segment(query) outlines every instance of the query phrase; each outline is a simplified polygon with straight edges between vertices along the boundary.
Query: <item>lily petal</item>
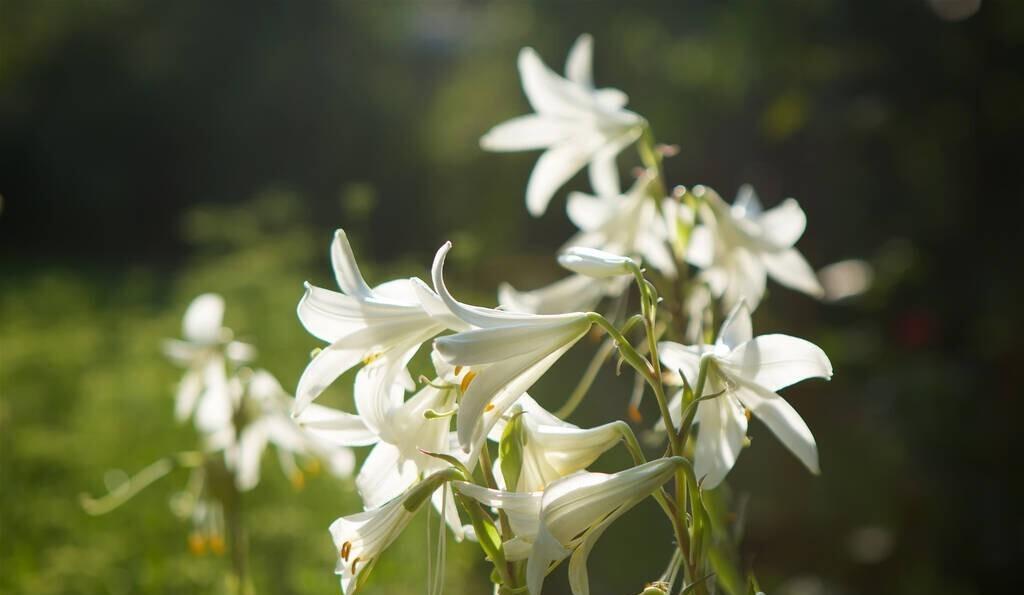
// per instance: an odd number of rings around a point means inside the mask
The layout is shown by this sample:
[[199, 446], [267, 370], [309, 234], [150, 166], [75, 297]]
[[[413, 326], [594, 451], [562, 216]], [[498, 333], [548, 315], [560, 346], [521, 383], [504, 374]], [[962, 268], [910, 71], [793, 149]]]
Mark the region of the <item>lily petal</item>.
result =
[[722, 325], [717, 339], [716, 340], [716, 345], [724, 345], [730, 349], [734, 349], [740, 345], [752, 339], [752, 323], [750, 311], [745, 302], [741, 301], [732, 310]]
[[253, 488], [258, 484], [260, 477], [260, 466], [263, 452], [266, 448], [268, 440], [268, 434], [264, 425], [258, 422], [249, 426], [243, 431], [238, 444], [238, 455], [235, 464], [235, 483], [239, 490], [247, 491]]
[[358, 371], [354, 384], [353, 393], [356, 409], [368, 427], [379, 434], [384, 431], [389, 411], [402, 404], [405, 391], [411, 387], [406, 367], [421, 345], [436, 333], [436, 329], [430, 328], [418, 334], [407, 338]]
[[532, 353], [547, 352], [577, 336], [590, 325], [584, 314], [577, 314], [571, 318], [538, 324], [523, 324], [476, 329], [441, 337], [435, 340], [435, 347], [442, 357], [448, 361], [457, 365], [470, 366], [490, 363]]
[[708, 350], [705, 346], [686, 346], [673, 342], [666, 341], [658, 344], [659, 356], [661, 361], [667, 369], [679, 372], [691, 385], [695, 384], [699, 370], [701, 355]]
[[833, 372], [831, 364], [826, 354], [817, 346], [805, 340], [781, 334], [771, 334], [757, 337], [744, 343], [732, 351], [720, 364], [729, 374], [759, 385], [772, 392], [810, 378], [831, 378]]
[[372, 292], [361, 275], [352, 250], [346, 234], [341, 228], [335, 231], [334, 241], [331, 247], [331, 258], [337, 282], [340, 288], [348, 295], [363, 299], [372, 297]]
[[762, 255], [762, 261], [769, 275], [777, 282], [785, 286], [802, 292], [813, 297], [820, 299], [825, 295], [824, 289], [821, 285], [816, 274], [801, 254], [794, 247], [780, 252], [767, 252]]
[[687, 262], [699, 268], [704, 269], [711, 267], [714, 259], [714, 237], [711, 230], [705, 225], [698, 225], [693, 228], [687, 249], [686, 258]]
[[536, 217], [542, 216], [555, 192], [584, 167], [594, 154], [598, 143], [595, 139], [588, 142], [566, 142], [552, 147], [543, 153], [534, 166], [527, 185], [526, 194], [527, 207], [530, 214]]
[[220, 338], [225, 305], [223, 299], [220, 295], [212, 293], [206, 293], [195, 298], [186, 309], [183, 320], [183, 336], [190, 342], [202, 344], [212, 344], [218, 342]]
[[358, 346], [354, 348], [341, 346], [338, 342], [319, 352], [307, 366], [299, 380], [293, 405], [293, 415], [298, 415], [331, 384], [345, 372], [361, 362], [366, 352], [366, 348]]
[[530, 114], [516, 117], [493, 127], [480, 139], [480, 144], [483, 149], [491, 151], [518, 151], [540, 149], [559, 143], [568, 139], [577, 131], [578, 127], [573, 125], [570, 121], [556, 117], [534, 114]]
[[820, 473], [816, 443], [812, 434], [806, 423], [787, 401], [775, 393], [754, 383], [741, 381], [740, 386], [734, 393], [737, 398], [776, 435], [783, 444], [814, 474]]
[[499, 286], [498, 300], [502, 307], [509, 311], [539, 314], [558, 314], [572, 312], [582, 312], [592, 310], [608, 292], [609, 283], [582, 275], [572, 275], [543, 287], [529, 291], [518, 291], [506, 282]]
[[540, 114], [571, 118], [585, 117], [594, 102], [583, 88], [559, 76], [548, 68], [532, 48], [526, 47], [519, 52], [518, 65], [523, 88], [528, 100], [535, 111]]
[[360, 416], [310, 403], [296, 419], [296, 423], [311, 435], [332, 444], [343, 446], [364, 446], [376, 443], [378, 439], [376, 433], [370, 430]]
[[403, 461], [397, 446], [381, 441], [371, 451], [364, 462], [355, 481], [357, 489], [367, 510], [376, 508], [399, 495], [417, 480], [416, 466], [409, 461]]
[[593, 44], [593, 39], [591, 35], [587, 34], [581, 34], [574, 43], [568, 55], [565, 70], [567, 78], [571, 81], [588, 88], [593, 88], [592, 66]]
[[732, 207], [732, 211], [734, 216], [741, 219], [752, 219], [758, 217], [762, 213], [763, 207], [752, 185], [748, 184], [744, 184], [738, 189], [735, 201]]
[[496, 490], [461, 481], [457, 481], [452, 484], [461, 493], [489, 507], [501, 509], [506, 513], [513, 531], [517, 537], [532, 542], [537, 535], [540, 513], [542, 492], [515, 492]]
[[447, 242], [437, 251], [432, 268], [432, 280], [437, 294], [451, 313], [469, 325], [484, 328], [511, 325], [518, 323], [537, 324], [545, 322], [566, 321], [577, 319], [580, 314], [574, 313], [551, 315], [539, 315], [519, 313], [473, 306], [461, 303], [452, 296], [445, 283], [443, 271], [446, 256], [452, 247], [451, 242]]
[[757, 219], [761, 227], [761, 237], [766, 241], [779, 248], [787, 248], [793, 246], [805, 231], [807, 220], [806, 215], [795, 199], [790, 198], [769, 210], [764, 211]]
[[594, 192], [599, 196], [617, 196], [621, 194], [621, 183], [616, 158], [623, 147], [616, 143], [600, 149], [594, 156], [588, 168], [589, 179]]
[[578, 336], [539, 359], [537, 354], [530, 353], [494, 363], [483, 369], [472, 382], [460, 401], [457, 429], [459, 441], [465, 451], [477, 451], [484, 438], [503, 413], [543, 375], [586, 331], [586, 326]]
[[700, 402], [695, 420], [699, 426], [694, 458], [694, 473], [699, 482], [703, 480], [704, 489], [711, 489], [719, 485], [734, 465], [741, 450], [747, 427], [747, 420], [737, 402], [726, 395], [706, 401]]
[[767, 272], [762, 261], [744, 248], [736, 248], [727, 265], [728, 284], [722, 297], [727, 306], [733, 307], [744, 300], [750, 309], [754, 310], [761, 300], [765, 291]]

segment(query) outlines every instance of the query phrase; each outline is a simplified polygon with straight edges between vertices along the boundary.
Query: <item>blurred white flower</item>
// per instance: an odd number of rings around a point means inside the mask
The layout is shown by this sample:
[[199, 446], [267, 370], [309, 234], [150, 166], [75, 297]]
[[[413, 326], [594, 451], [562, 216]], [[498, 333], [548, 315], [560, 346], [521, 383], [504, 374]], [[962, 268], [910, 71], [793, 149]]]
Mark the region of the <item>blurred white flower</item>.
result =
[[419, 287], [410, 278], [391, 281], [371, 289], [363, 279], [344, 231], [339, 229], [332, 245], [331, 255], [337, 281], [342, 293], [307, 285], [307, 290], [298, 307], [298, 316], [309, 333], [331, 344], [316, 355], [307, 367], [299, 381], [293, 413], [297, 415], [340, 375], [358, 365], [363, 364], [356, 377], [354, 395], [359, 415], [370, 429], [379, 433], [389, 411], [402, 404], [405, 391], [416, 388], [405, 367], [421, 345], [446, 328], [460, 329], [466, 327], [453, 317], [445, 316], [443, 305], [424, 302], [438, 299], [430, 290]]
[[616, 156], [642, 134], [645, 121], [639, 115], [624, 109], [628, 99], [623, 92], [613, 89], [595, 89], [592, 80], [592, 37], [583, 34], [572, 47], [566, 65], [566, 79], [547, 68], [532, 48], [524, 48], [519, 55], [518, 64], [524, 92], [536, 113], [517, 117], [493, 128], [481, 138], [481, 147], [493, 151], [515, 151], [545, 149], [532, 171], [526, 190], [527, 209], [534, 216], [542, 215], [555, 192], [574, 175], [590, 162], [591, 182], [595, 188], [618, 188], [618, 173], [614, 164]]
[[712, 189], [697, 187], [693, 191], [702, 200], [699, 211], [701, 224], [693, 230], [686, 257], [691, 264], [703, 269], [702, 277], [706, 280], [715, 296], [722, 298], [726, 307], [731, 309], [743, 299], [752, 310], [756, 308], [764, 294], [767, 275], [781, 284], [820, 299], [825, 294], [814, 272], [794, 245], [806, 228], [806, 216], [795, 199], [788, 199], [773, 209], [763, 210], [752, 186], [744, 185], [731, 208]]
[[502, 307], [508, 311], [538, 314], [558, 314], [570, 312], [593, 310], [603, 298], [620, 294], [630, 282], [630, 278], [597, 279], [583, 275], [575, 274], [537, 289], [528, 291], [519, 291], [506, 282], [499, 285], [498, 300]]
[[592, 248], [635, 258], [656, 269], [667, 277], [674, 278], [676, 274], [675, 263], [668, 244], [669, 229], [659, 210], [659, 203], [651, 198], [649, 189], [653, 179], [652, 172], [645, 172], [624, 195], [617, 188], [610, 194], [599, 193], [593, 196], [578, 192], [570, 193], [567, 205], [567, 215], [580, 231], [566, 242], [563, 251], [575, 247]]
[[195, 414], [194, 422], [199, 430], [205, 432], [215, 430], [231, 420], [232, 408], [228, 386], [226, 365], [228, 361], [238, 364], [252, 360], [255, 356], [255, 348], [248, 344], [232, 340], [232, 331], [223, 326], [225, 303], [220, 294], [206, 293], [195, 297], [187, 308], [183, 318], [182, 329], [183, 340], [169, 339], [164, 341], [163, 350], [167, 357], [187, 370], [178, 387], [175, 405], [175, 417], [182, 422]]
[[[694, 457], [695, 474], [708, 490], [718, 485], [733, 466], [743, 445], [747, 430], [747, 411], [758, 417], [807, 468], [817, 475], [819, 469], [816, 443], [804, 420], [776, 391], [805, 379], [818, 377], [828, 379], [832, 377], [832, 367], [828, 358], [820, 348], [807, 341], [786, 335], [776, 334], [753, 337], [749, 309], [741, 301], [724, 322], [714, 345], [685, 346], [671, 342], [659, 343], [660, 358], [667, 370], [680, 373], [692, 387], [696, 385], [702, 360], [708, 359], [703, 396], [721, 394], [698, 403], [694, 422], [699, 426]], [[682, 405], [680, 392], [669, 405], [675, 427], [679, 426]]]
[[[471, 368], [469, 379], [463, 381], [465, 391], [460, 400], [457, 421], [458, 441], [466, 452], [477, 453], [490, 429], [507, 409], [522, 395], [571, 347], [585, 334], [592, 324], [589, 314], [579, 312], [557, 315], [522, 314], [462, 304], [452, 297], [444, 283], [443, 268], [445, 257], [451, 246], [450, 241], [440, 248], [435, 258], [432, 274], [435, 289], [451, 313], [473, 329], [435, 339], [436, 352], [449, 364]], [[475, 455], [470, 457], [470, 463], [474, 463]]]
[[[304, 432], [290, 415], [292, 399], [270, 373], [264, 370], [256, 370], [247, 381], [240, 414], [241, 431], [236, 444], [227, 449], [226, 460], [235, 472], [236, 486], [243, 491], [251, 489], [259, 483], [261, 457], [270, 444], [275, 447], [282, 470], [297, 489], [303, 487], [305, 475], [295, 457], [307, 459], [307, 469], [315, 473], [319, 471], [321, 461], [331, 474], [340, 477], [350, 476], [354, 469], [355, 459], [351, 449], [333, 444], [314, 435]], [[310, 405], [310, 415], [329, 415], [331, 410], [315, 405]]]
[[[649, 195], [650, 174], [644, 174], [624, 196], [616, 185], [610, 193], [593, 196], [576, 192], [570, 194], [567, 207], [569, 218], [581, 230], [562, 247], [563, 254], [575, 249], [593, 249], [630, 257], [656, 269], [669, 278], [677, 276], [674, 259], [668, 244], [669, 230], [656, 202]], [[592, 310], [602, 298], [620, 295], [632, 281], [627, 277], [599, 279], [583, 275], [573, 275], [547, 286], [530, 291], [518, 291], [505, 283], [499, 290], [499, 301], [503, 307], [514, 311], [541, 314], [550, 314]]]
[[867, 261], [856, 259], [850, 259], [833, 263], [818, 270], [818, 277], [824, 289], [824, 299], [831, 302], [837, 301], [863, 294], [870, 289], [874, 279], [874, 269]]

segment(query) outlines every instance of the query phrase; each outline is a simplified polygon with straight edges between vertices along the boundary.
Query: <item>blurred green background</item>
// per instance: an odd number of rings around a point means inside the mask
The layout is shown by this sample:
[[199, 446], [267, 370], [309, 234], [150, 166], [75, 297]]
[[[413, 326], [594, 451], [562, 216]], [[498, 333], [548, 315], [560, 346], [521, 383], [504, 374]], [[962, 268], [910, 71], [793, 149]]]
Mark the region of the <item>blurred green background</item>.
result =
[[[716, 2], [249, 1], [0, 0], [0, 593], [220, 593], [226, 559], [188, 554], [186, 525], [171, 516], [166, 501], [186, 480], [174, 474], [106, 517], [88, 518], [77, 505], [79, 492], [100, 493], [108, 469], [134, 470], [194, 442], [192, 430], [172, 423], [172, 395], [180, 372], [160, 356], [160, 339], [179, 335], [180, 314], [198, 292], [218, 291], [228, 299], [227, 324], [260, 348], [260, 363], [292, 388], [316, 342], [293, 315], [305, 280], [331, 287], [327, 249], [333, 228], [347, 228], [369, 281], [423, 274], [440, 242], [453, 239], [451, 274], [458, 295], [489, 305], [500, 280], [530, 289], [560, 276], [551, 253], [573, 230], [562, 211], [564, 191], [540, 221], [527, 216], [522, 195], [535, 154], [486, 155], [476, 141], [490, 126], [528, 110], [514, 66], [518, 48], [532, 44], [557, 71], [579, 32], [596, 35], [596, 82], [628, 91], [632, 108], [650, 119], [661, 141], [680, 144], [681, 154], [667, 162], [670, 183], [712, 185], [728, 198], [744, 181], [753, 183], [769, 206], [790, 195], [799, 199], [811, 222], [799, 247], [817, 267], [852, 256], [870, 260], [878, 274], [871, 292], [846, 304], [824, 305], [774, 286], [754, 321], [758, 332], [784, 331], [822, 344], [836, 367], [833, 382], [803, 384], [785, 392], [817, 435], [824, 475], [813, 478], [760, 426], [729, 480], [737, 492], [750, 496], [743, 559], [770, 594], [1003, 593], [1024, 558], [1020, 465], [1013, 449], [1020, 417], [1021, 249], [1021, 135], [1024, 131], [1024, 3], [985, 1], [975, 16], [956, 22], [942, 17], [971, 0]], [[247, 500], [257, 593], [338, 593], [327, 524], [359, 507], [351, 483], [320, 477], [296, 492], [267, 457], [263, 481]], [[590, 561], [595, 594], [635, 592], [665, 567], [670, 541], [651, 509], [640, 509], [609, 532]], [[422, 520], [377, 565], [370, 592], [418, 593], [426, 583]], [[608, 372], [573, 421], [587, 425], [623, 415], [631, 383]], [[449, 593], [489, 593], [479, 552], [468, 545], [451, 547], [448, 568]], [[532, 393], [550, 406], [560, 404], [594, 347], [582, 343]], [[625, 462], [619, 452], [600, 461], [608, 469]], [[345, 381], [327, 399], [344, 403]]]

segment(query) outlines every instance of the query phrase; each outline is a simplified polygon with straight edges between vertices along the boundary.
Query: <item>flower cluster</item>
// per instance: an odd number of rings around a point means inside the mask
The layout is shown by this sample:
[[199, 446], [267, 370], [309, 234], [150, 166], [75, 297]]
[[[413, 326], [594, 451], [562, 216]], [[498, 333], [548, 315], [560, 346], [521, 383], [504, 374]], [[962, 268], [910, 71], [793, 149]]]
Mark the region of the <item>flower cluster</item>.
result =
[[[445, 262], [451, 243], [439, 247], [428, 278], [397, 279], [370, 288], [362, 276], [345, 231], [337, 231], [330, 252], [339, 291], [309, 286], [297, 309], [303, 326], [327, 345], [314, 356], [299, 381], [292, 416], [309, 435], [342, 448], [372, 446], [355, 479], [366, 510], [338, 519], [330, 526], [345, 594], [366, 583], [374, 564], [429, 498], [456, 538], [476, 541], [492, 565], [496, 592], [540, 594], [546, 574], [567, 558], [573, 594], [589, 593], [586, 557], [611, 523], [650, 496], [661, 507], [675, 535], [677, 551], [651, 590], [714, 593], [710, 579], [731, 557], [712, 553], [720, 547], [704, 494], [722, 482], [747, 444], [748, 419], [758, 417], [814, 474], [818, 472], [817, 444], [798, 412], [776, 391], [807, 378], [831, 378], [832, 366], [822, 350], [805, 340], [778, 334], [753, 337], [751, 315], [764, 296], [767, 277], [816, 298], [824, 295], [820, 282], [795, 245], [805, 229], [806, 216], [793, 198], [765, 210], [750, 186], [744, 186], [731, 206], [708, 187], [667, 191], [661, 161], [675, 151], [656, 144], [648, 121], [626, 108], [627, 96], [620, 90], [594, 87], [591, 37], [584, 35], [572, 47], [563, 77], [546, 66], [532, 48], [521, 50], [518, 65], [525, 93], [534, 112], [496, 126], [481, 138], [481, 147], [494, 151], [543, 150], [526, 187], [526, 207], [540, 217], [563, 185], [586, 167], [594, 194], [569, 193], [567, 215], [580, 230], [562, 248], [557, 261], [573, 274], [546, 287], [524, 292], [503, 284], [497, 309], [464, 303], [449, 292]], [[625, 420], [583, 429], [566, 421], [612, 352], [637, 375], [636, 398], [652, 392], [661, 414], [653, 427], [665, 448], [650, 462]], [[527, 391], [590, 331], [608, 335], [566, 406], [552, 414], [531, 397]], [[312, 402], [344, 373], [355, 368], [354, 414], [317, 408]], [[612, 474], [588, 471], [601, 455], [622, 443], [635, 465]], [[628, 191], [621, 188], [617, 157], [635, 144], [643, 167]], [[415, 380], [408, 366], [418, 351], [430, 352], [433, 375]]]
[[[185, 310], [182, 326], [182, 338], [164, 341], [163, 351], [170, 360], [186, 370], [177, 387], [174, 412], [179, 423], [192, 422], [199, 440], [198, 448], [161, 459], [134, 476], [109, 487], [111, 492], [100, 500], [83, 496], [83, 504], [89, 513], [102, 514], [117, 507], [154, 481], [180, 467], [190, 469], [190, 476], [185, 488], [171, 499], [172, 512], [191, 523], [192, 529], [188, 541], [189, 549], [197, 555], [209, 551], [220, 554], [226, 550], [226, 536], [239, 513], [235, 495], [253, 489], [259, 482], [263, 455], [270, 445], [274, 445], [281, 468], [296, 489], [304, 487], [306, 475], [325, 469], [336, 477], [349, 477], [354, 469], [355, 457], [352, 451], [303, 430], [290, 415], [294, 400], [269, 371], [247, 367], [256, 357], [256, 349], [250, 344], [234, 340], [232, 331], [223, 325], [225, 302], [220, 295], [209, 293], [196, 297]], [[314, 404], [307, 415], [326, 418], [344, 414]]]

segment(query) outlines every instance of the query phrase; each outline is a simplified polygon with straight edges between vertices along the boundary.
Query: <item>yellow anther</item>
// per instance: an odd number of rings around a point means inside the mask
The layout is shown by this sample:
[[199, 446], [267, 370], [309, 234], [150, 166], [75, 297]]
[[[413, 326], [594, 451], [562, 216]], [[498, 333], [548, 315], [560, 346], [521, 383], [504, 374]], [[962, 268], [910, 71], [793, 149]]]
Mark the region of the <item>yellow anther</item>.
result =
[[356, 557], [352, 562], [351, 567], [351, 572], [354, 576], [356, 573], [357, 564], [360, 560], [360, 557]]
[[299, 470], [295, 470], [290, 476], [290, 481], [292, 485], [295, 490], [302, 490], [305, 486], [305, 475]]
[[340, 551], [340, 555], [342, 559], [347, 561], [351, 550], [352, 545], [350, 541], [346, 541], [342, 546]]
[[318, 475], [322, 471], [322, 467], [319, 459], [311, 458], [304, 465], [307, 473], [314, 476]]
[[746, 408], [745, 407], [743, 411], [745, 418], [746, 416], [747, 421], [750, 421], [751, 417], [751, 413], [750, 409]]
[[475, 371], [468, 371], [465, 375], [461, 381], [460, 388], [463, 393], [467, 390], [472, 381], [475, 379], [476, 375]]
[[209, 547], [212, 552], [217, 555], [223, 555], [225, 552], [225, 541], [222, 535], [215, 534], [210, 536], [209, 541]]
[[457, 377], [460, 374], [463, 368], [462, 366], [458, 365], [454, 367], [454, 373]]
[[489, 412], [493, 410], [495, 407], [496, 406], [492, 403], [488, 403], [490, 404], [487, 404], [484, 410], [485, 412]]
[[627, 414], [630, 420], [635, 423], [640, 423], [643, 421], [643, 417], [637, 406], [634, 404], [629, 404], [627, 411]]
[[377, 352], [371, 352], [364, 357], [362, 361], [363, 365], [368, 365], [372, 363], [381, 357], [383, 353]]
[[207, 545], [205, 537], [200, 532], [191, 532], [188, 537], [188, 547], [191, 554], [198, 556], [206, 554]]

